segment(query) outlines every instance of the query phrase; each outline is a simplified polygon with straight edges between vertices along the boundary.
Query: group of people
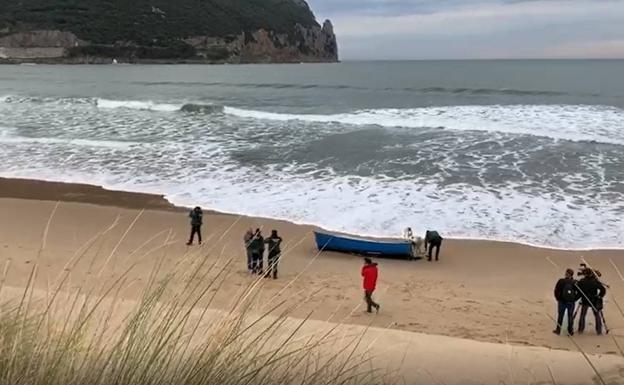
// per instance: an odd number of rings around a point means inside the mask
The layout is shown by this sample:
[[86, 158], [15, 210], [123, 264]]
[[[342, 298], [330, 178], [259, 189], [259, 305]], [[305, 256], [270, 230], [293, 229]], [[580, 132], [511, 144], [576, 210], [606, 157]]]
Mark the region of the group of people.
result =
[[[270, 237], [265, 239], [262, 234], [260, 229], [253, 230], [249, 228], [244, 237], [244, 245], [247, 252], [247, 267], [250, 273], [261, 275], [265, 274], [266, 279], [272, 276], [276, 280], [278, 276], [278, 265], [281, 254], [281, 247], [282, 239], [278, 234], [277, 230], [272, 230]], [[201, 207], [196, 207], [189, 212], [191, 228], [190, 238], [186, 245], [192, 245], [196, 235], [201, 246], [202, 241], [201, 228], [203, 224], [203, 212]], [[266, 273], [264, 270], [264, 254], [268, 248], [267, 261], [268, 262]]]
[[428, 261], [432, 261], [433, 255], [433, 250], [435, 247], [435, 260], [439, 262], [439, 254], [443, 239], [441, 235], [437, 231], [431, 230], [427, 230], [425, 236], [424, 240], [420, 237], [415, 237], [411, 228], [409, 227], [405, 229], [403, 236], [406, 239], [410, 240], [413, 244], [419, 255], [424, 243], [424, 250], [427, 257]]
[[[281, 247], [282, 239], [278, 234], [277, 230], [272, 230], [270, 237], [265, 239], [262, 234], [260, 229], [253, 230], [249, 229], [245, 234], [243, 239], [247, 255], [247, 265], [248, 271], [252, 274], [264, 275], [266, 279], [272, 277], [277, 280], [278, 274], [278, 265], [281, 255]], [[267, 269], [264, 273], [264, 254], [268, 248], [267, 261]]]
[[595, 318], [595, 325], [597, 334], [601, 336], [604, 322], [603, 305], [603, 299], [606, 293], [606, 289], [604, 284], [600, 280], [601, 275], [599, 271], [582, 264], [578, 275], [583, 277], [578, 281], [574, 279], [574, 271], [568, 268], [565, 273], [565, 277], [560, 279], [557, 283], [554, 290], [554, 296], [558, 303], [558, 311], [557, 324], [553, 333], [560, 335], [565, 316], [567, 312], [567, 331], [569, 336], [574, 336], [574, 321], [579, 309], [576, 305], [580, 299], [580, 316], [578, 324], [578, 333], [581, 334], [585, 331], [585, 321], [587, 313], [590, 308], [593, 313]]

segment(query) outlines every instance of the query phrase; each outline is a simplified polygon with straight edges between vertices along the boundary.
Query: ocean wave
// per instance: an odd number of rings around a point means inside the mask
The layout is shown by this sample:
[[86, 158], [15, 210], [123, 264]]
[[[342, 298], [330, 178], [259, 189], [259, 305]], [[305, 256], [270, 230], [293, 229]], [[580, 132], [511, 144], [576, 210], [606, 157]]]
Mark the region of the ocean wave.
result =
[[0, 96], [0, 103], [11, 104], [45, 104], [68, 105], [89, 105], [104, 109], [125, 109], [140, 110], [162, 112], [182, 112], [208, 114], [223, 113], [224, 106], [210, 104], [192, 103], [180, 104], [133, 100], [115, 100], [99, 98], [65, 98], [43, 97], [24, 97], [7, 95], [5, 96]]
[[463, 106], [429, 107], [406, 109], [384, 109], [362, 110], [349, 113], [325, 115], [315, 114], [289, 114], [225, 107], [224, 113], [243, 118], [282, 121], [297, 121], [317, 123], [337, 123], [351, 125], [368, 125], [392, 128], [440, 128], [457, 131], [481, 131], [534, 136], [560, 140], [583, 142], [598, 142], [607, 144], [624, 145], [624, 110], [618, 108], [605, 106], [567, 105], [491, 105], [487, 106]]
[[144, 110], [164, 112], [173, 112], [180, 111], [183, 106], [178, 104], [158, 103], [150, 101], [119, 100], [96, 99], [96, 106], [105, 109], [116, 109], [120, 108], [138, 110]]
[[13, 136], [4, 134], [0, 127], [0, 143], [15, 144], [26, 144], [30, 143], [34, 144], [53, 145], [66, 145], [84, 147], [103, 148], [125, 150], [132, 148], [132, 147], [141, 145], [141, 143], [135, 142], [114, 141], [106, 140], [71, 139], [54, 138], [44, 137], [35, 137]]
[[224, 113], [224, 106], [219, 105], [205, 104], [184, 104], [180, 109], [180, 111], [189, 113], [202, 114], [209, 114]]
[[[565, 96], [570, 94], [566, 92], [547, 90], [531, 90], [500, 88], [481, 88], [459, 87], [429, 86], [431, 87], [388, 87], [382, 88], [366, 87], [344, 84], [318, 84], [284, 83], [253, 83], [223, 82], [193, 82], [157, 81], [153, 82], [139, 81], [132, 84], [147, 86], [179, 86], [183, 87], [196, 85], [241, 88], [264, 89], [290, 89], [307, 90], [311, 89], [332, 90], [343, 90], [397, 92], [405, 92], [426, 94], [435, 93], [437, 94], [492, 95], [525, 96]], [[597, 97], [597, 94], [583, 95]]]

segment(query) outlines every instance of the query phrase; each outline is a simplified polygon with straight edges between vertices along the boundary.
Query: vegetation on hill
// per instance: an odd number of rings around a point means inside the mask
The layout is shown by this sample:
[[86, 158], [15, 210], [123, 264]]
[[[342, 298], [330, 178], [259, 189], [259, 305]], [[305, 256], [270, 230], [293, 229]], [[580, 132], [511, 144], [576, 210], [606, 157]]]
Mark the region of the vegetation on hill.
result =
[[223, 37], [247, 31], [254, 31], [262, 28], [281, 33], [291, 33], [297, 23], [307, 28], [317, 24], [314, 15], [303, 0], [131, 0], [0, 0], [0, 36], [16, 32], [40, 29], [69, 31], [75, 34], [79, 39], [87, 41], [94, 45], [108, 45], [128, 42], [143, 46], [168, 47], [180, 39], [196, 36], [218, 36]]

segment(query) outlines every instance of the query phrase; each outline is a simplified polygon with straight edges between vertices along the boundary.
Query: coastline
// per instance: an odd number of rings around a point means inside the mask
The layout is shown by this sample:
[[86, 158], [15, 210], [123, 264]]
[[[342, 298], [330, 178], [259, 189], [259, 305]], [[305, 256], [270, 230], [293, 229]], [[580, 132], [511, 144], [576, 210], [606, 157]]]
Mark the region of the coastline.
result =
[[[184, 212], [191, 208], [174, 204], [166, 198], [165, 194], [159, 194], [111, 189], [102, 186], [83, 183], [77, 183], [61, 182], [43, 179], [15, 178], [0, 177], [0, 198], [10, 198], [49, 201], [57, 201], [82, 203], [139, 210], [158, 210]], [[580, 252], [624, 252], [624, 246], [618, 247], [561, 248], [518, 241], [480, 238], [451, 237], [453, 238], [444, 238], [448, 241], [472, 243], [490, 243], [511, 246], [515, 245], [547, 251]], [[298, 226], [303, 226], [341, 233], [346, 235], [359, 236], [374, 239], [380, 239], [389, 238], [368, 234], [362, 234], [351, 232], [337, 231], [313, 224], [275, 217], [260, 217], [238, 213], [205, 208], [204, 211], [215, 214], [283, 222]]]

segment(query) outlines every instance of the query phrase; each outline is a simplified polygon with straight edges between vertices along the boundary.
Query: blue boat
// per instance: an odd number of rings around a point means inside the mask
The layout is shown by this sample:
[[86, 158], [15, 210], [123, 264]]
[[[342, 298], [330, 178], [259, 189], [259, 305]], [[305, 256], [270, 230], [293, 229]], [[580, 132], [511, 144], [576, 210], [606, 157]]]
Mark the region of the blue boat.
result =
[[317, 246], [319, 251], [334, 251], [358, 254], [380, 257], [401, 257], [411, 259], [416, 257], [412, 241], [404, 239], [369, 239], [361, 237], [351, 236], [328, 232], [320, 231], [314, 231]]

